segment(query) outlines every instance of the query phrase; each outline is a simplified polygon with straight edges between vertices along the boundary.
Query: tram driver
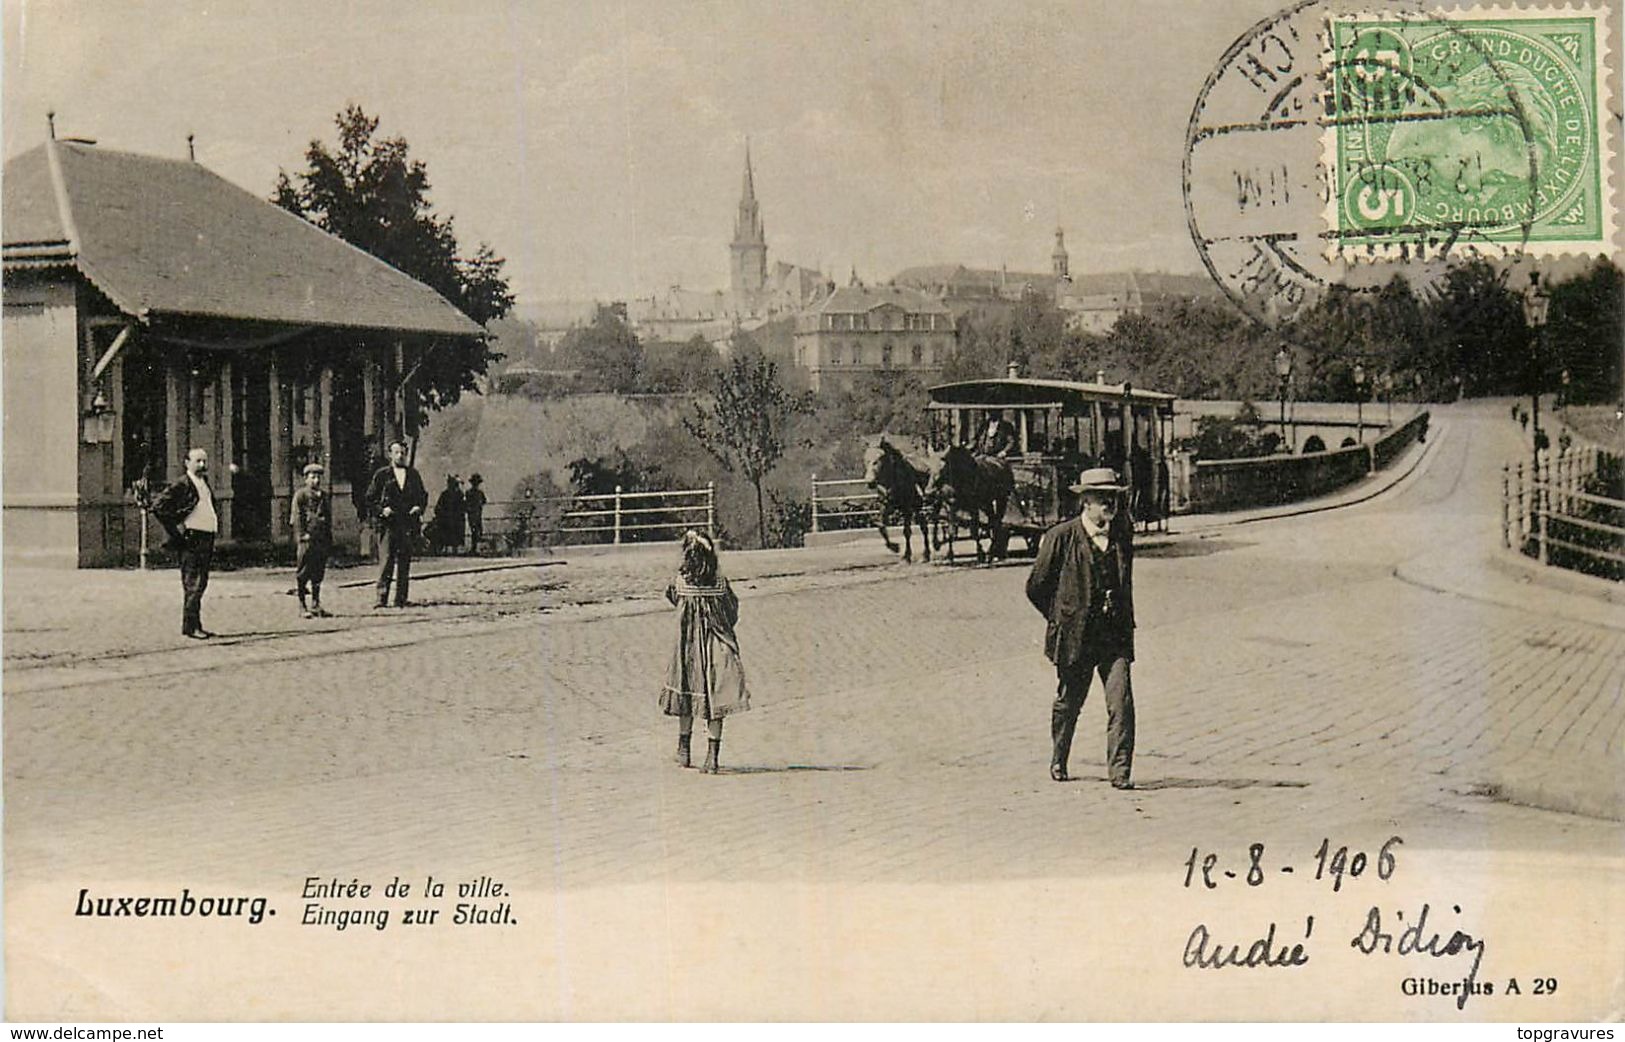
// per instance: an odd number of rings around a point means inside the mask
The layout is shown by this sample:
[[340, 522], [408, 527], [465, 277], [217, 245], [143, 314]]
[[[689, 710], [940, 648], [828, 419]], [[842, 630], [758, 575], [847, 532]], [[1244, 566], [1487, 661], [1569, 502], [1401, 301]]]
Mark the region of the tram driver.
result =
[[998, 457], [1009, 457], [1018, 451], [1018, 441], [1014, 425], [1006, 418], [1003, 410], [994, 410], [989, 412], [986, 426], [977, 437], [973, 451], [979, 455]]

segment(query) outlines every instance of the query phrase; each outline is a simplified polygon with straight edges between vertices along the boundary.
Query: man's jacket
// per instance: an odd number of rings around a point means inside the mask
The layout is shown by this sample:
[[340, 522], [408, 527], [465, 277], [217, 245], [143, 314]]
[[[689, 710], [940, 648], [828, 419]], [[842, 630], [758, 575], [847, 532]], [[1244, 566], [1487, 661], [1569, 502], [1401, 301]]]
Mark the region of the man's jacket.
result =
[[[406, 467], [405, 487], [397, 484], [392, 467], [386, 464], [373, 474], [368, 490], [369, 515], [379, 529], [392, 529], [398, 532], [415, 530], [421, 519], [421, 513], [428, 505], [428, 493], [418, 472], [410, 466]], [[393, 512], [386, 518], [383, 511], [387, 507]], [[414, 506], [420, 512], [416, 515], [410, 514]]]
[[[198, 504], [199, 496], [196, 486], [189, 476], [183, 475], [179, 480], [164, 488], [154, 499], [150, 511], [167, 533], [165, 548], [175, 552], [181, 549], [184, 543], [183, 525], [186, 518]], [[212, 484], [210, 488], [211, 499], [217, 518], [219, 514], [218, 498], [213, 495]]]
[[332, 536], [331, 517], [331, 499], [324, 490], [315, 490], [305, 487], [294, 491], [291, 504], [290, 523], [296, 544], [307, 540], [320, 545], [330, 544]]
[[1086, 648], [1106, 646], [1121, 650], [1131, 661], [1134, 655], [1133, 634], [1132, 535], [1131, 522], [1121, 516], [1113, 520], [1106, 553], [1115, 557], [1120, 586], [1109, 615], [1102, 611], [1101, 599], [1093, 588], [1089, 540], [1079, 517], [1052, 527], [1042, 537], [1036, 559], [1026, 585], [1027, 598], [1046, 618], [1045, 654], [1055, 665], [1065, 667], [1078, 662]]

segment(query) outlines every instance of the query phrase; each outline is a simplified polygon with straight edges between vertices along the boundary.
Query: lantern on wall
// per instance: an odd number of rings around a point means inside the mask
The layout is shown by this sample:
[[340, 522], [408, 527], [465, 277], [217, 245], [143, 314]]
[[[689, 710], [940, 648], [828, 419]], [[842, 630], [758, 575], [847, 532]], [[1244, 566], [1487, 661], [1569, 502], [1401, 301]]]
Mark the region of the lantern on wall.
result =
[[107, 444], [113, 441], [115, 430], [115, 415], [110, 401], [103, 386], [98, 385], [82, 417], [82, 441], [86, 444]]

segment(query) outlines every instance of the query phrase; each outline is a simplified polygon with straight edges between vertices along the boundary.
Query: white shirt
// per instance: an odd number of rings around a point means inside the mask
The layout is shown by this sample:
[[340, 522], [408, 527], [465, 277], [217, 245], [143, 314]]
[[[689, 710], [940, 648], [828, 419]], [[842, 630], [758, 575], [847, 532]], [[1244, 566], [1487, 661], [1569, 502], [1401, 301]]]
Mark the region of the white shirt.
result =
[[1098, 549], [1103, 552], [1108, 549], [1109, 541], [1109, 533], [1107, 529], [1096, 527], [1087, 516], [1080, 514], [1079, 519], [1086, 534]]
[[404, 491], [407, 480], [407, 468], [403, 466], [392, 466], [394, 477], [398, 487]]
[[213, 503], [212, 494], [206, 480], [190, 473], [188, 476], [198, 491], [198, 502], [183, 521], [183, 528], [213, 534], [218, 532], [218, 519]]

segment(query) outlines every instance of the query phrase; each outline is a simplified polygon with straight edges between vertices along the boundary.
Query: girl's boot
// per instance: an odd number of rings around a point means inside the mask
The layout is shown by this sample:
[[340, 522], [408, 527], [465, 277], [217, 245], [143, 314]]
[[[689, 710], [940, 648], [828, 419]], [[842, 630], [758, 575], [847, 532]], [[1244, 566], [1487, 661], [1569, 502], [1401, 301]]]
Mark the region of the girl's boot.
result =
[[709, 738], [706, 755], [702, 769], [703, 773], [715, 774], [719, 773], [719, 760], [720, 738]]
[[679, 733], [675, 761], [680, 767], [687, 768], [692, 767], [691, 756], [691, 733]]

